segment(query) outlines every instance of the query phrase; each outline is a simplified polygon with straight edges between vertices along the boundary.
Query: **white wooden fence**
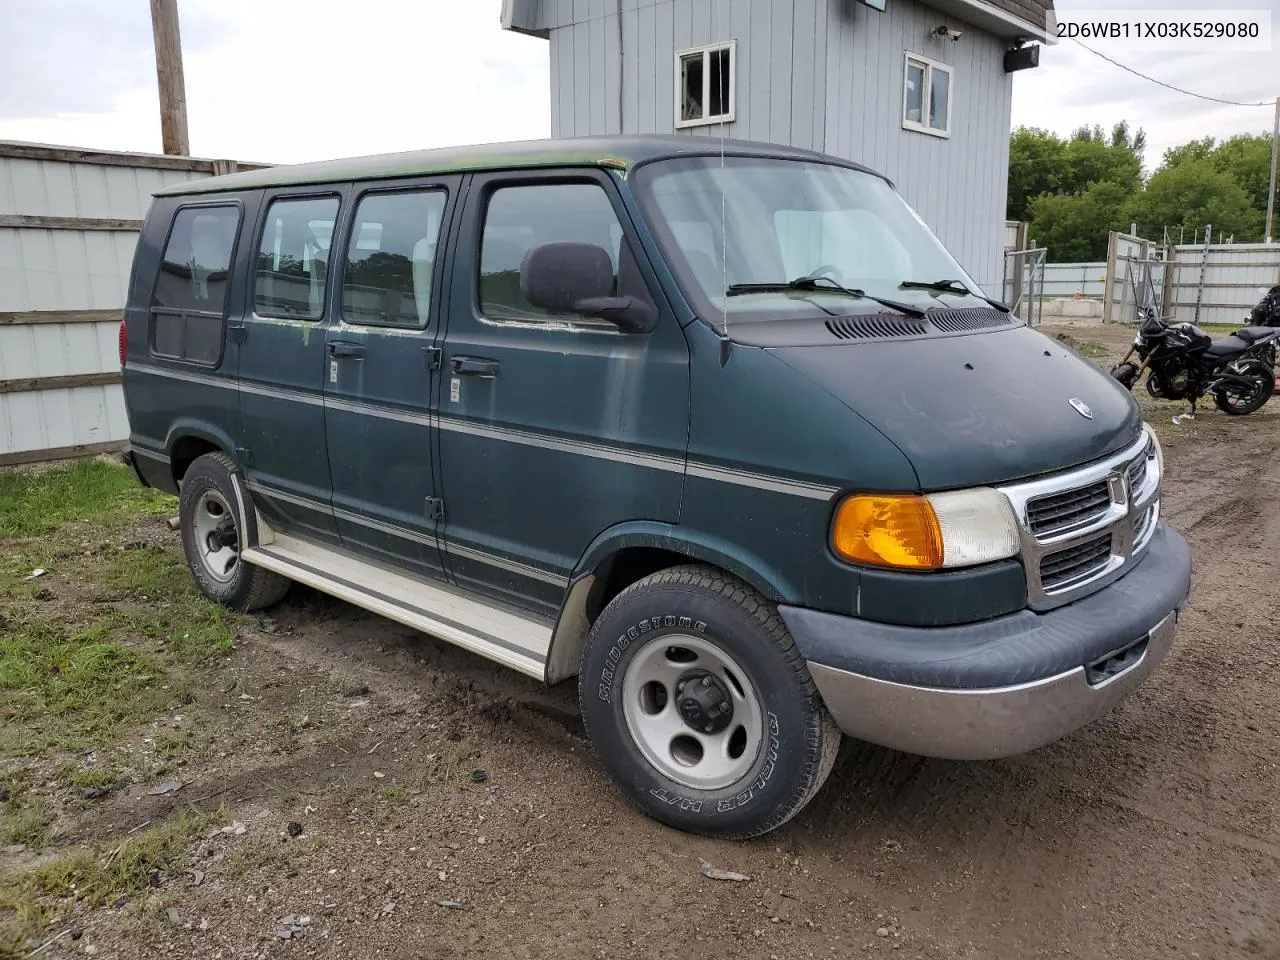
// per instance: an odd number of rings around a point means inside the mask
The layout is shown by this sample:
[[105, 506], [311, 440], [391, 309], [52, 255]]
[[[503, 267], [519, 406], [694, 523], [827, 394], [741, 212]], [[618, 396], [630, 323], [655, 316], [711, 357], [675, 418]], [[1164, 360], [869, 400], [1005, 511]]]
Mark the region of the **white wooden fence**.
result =
[[0, 141], [0, 466], [119, 450], [129, 431], [120, 384], [117, 336], [137, 235], [154, 192], [172, 184], [253, 166], [232, 161], [100, 151]]

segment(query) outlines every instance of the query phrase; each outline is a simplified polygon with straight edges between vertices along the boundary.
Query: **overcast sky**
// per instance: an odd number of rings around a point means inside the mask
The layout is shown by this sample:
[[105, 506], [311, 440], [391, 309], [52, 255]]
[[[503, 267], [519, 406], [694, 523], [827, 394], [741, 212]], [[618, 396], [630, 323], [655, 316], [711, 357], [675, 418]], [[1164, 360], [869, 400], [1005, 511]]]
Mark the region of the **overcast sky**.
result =
[[[180, 0], [191, 148], [199, 156], [286, 162], [432, 146], [548, 136], [550, 125], [547, 41], [503, 32], [498, 25], [499, 0], [361, 0], [339, 3], [268, 0]], [[89, 147], [160, 152], [160, 138], [149, 10], [147, 0], [0, 0], [0, 138]], [[1043, 50], [1042, 66], [1015, 76], [1014, 122], [1043, 126], [1065, 133], [1086, 122], [1109, 125], [1123, 118], [1149, 131], [1149, 163], [1157, 163], [1164, 149], [1193, 137], [1270, 130], [1272, 111], [1220, 106], [1173, 93], [1123, 71], [1067, 42]], [[1162, 80], [1210, 95], [1251, 102], [1280, 96], [1280, 49], [1270, 53], [1127, 53], [1111, 55]], [[1058, 8], [1191, 9], [1220, 6], [1272, 9], [1274, 27], [1280, 35], [1280, 0], [1115, 0], [1058, 0]]]

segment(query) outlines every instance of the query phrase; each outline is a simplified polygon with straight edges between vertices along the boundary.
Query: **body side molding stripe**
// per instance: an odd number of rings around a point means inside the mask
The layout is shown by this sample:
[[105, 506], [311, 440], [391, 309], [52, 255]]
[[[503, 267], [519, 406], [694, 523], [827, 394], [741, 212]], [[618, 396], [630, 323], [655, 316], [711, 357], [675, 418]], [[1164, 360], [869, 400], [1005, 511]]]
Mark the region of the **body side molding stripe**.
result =
[[245, 383], [234, 379], [173, 370], [142, 363], [130, 363], [127, 368], [160, 376], [297, 402], [429, 427], [434, 425], [443, 430], [553, 450], [675, 473], [686, 473], [691, 476], [816, 500], [829, 500], [841, 488], [770, 475], [732, 469], [707, 462], [646, 453], [618, 446], [592, 443], [424, 413], [416, 413], [385, 406]]

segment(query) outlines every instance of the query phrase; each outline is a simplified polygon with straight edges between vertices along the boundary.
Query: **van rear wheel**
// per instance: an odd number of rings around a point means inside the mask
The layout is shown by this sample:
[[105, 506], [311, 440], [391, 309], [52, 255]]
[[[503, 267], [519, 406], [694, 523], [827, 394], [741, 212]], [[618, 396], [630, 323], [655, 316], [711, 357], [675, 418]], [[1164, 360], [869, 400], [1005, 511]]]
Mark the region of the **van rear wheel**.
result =
[[586, 729], [597, 758], [630, 797], [651, 817], [681, 830], [728, 838], [756, 837], [782, 825], [807, 805], [831, 772], [841, 735], [825, 708], [804, 663], [775, 607], [746, 584], [711, 567], [685, 566], [658, 572], [627, 588], [606, 607], [589, 634], [579, 681], [580, 704]]
[[182, 480], [180, 496], [180, 523], [185, 556], [196, 583], [204, 597], [235, 610], [245, 612], [261, 609], [280, 601], [289, 588], [291, 582], [282, 576], [242, 561], [239, 555], [243, 541], [236, 491], [231, 478], [237, 469], [229, 457], [220, 452], [200, 456], [191, 464]]

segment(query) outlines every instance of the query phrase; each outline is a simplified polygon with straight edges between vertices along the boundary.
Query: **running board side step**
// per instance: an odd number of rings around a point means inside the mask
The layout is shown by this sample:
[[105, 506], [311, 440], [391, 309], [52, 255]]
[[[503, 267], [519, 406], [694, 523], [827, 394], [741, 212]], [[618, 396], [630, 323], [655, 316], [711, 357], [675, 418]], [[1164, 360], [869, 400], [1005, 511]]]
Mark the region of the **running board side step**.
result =
[[421, 581], [332, 548], [277, 533], [272, 542], [243, 550], [241, 559], [441, 639], [543, 681], [553, 630], [551, 623], [525, 617], [473, 598], [449, 586]]

